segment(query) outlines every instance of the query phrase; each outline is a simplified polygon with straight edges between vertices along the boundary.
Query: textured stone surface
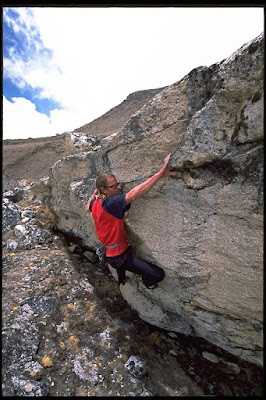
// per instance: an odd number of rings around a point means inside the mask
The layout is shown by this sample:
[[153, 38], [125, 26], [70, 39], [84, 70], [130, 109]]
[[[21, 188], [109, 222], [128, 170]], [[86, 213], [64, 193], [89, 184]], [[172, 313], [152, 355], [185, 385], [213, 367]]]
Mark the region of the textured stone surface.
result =
[[[33, 185], [13, 189], [3, 194], [3, 204], [8, 205], [9, 213], [3, 213], [3, 225], [7, 229], [2, 240], [2, 396], [52, 396], [70, 397], [89, 396], [187, 396], [198, 397], [203, 395], [222, 396], [261, 396], [263, 392], [263, 368], [238, 358], [203, 339], [166, 331], [148, 324], [142, 320], [123, 298], [116, 281], [110, 274], [107, 266], [99, 265], [95, 254], [79, 246], [78, 242], [54, 233], [55, 224], [54, 215], [46, 204], [47, 190], [43, 190], [43, 198], [31, 200], [31, 188], [41, 187], [43, 182], [37, 182]], [[159, 309], [149, 307], [147, 312], [156, 312], [155, 316], [164, 315]], [[139, 282], [138, 293], [145, 294], [145, 289]], [[146, 312], [143, 301], [142, 313]], [[20, 238], [17, 233], [24, 233]]]
[[145, 321], [168, 330], [202, 337], [237, 356], [257, 364], [262, 364], [263, 250], [263, 95], [264, 36], [259, 37], [244, 45], [227, 59], [210, 67], [200, 67], [192, 71], [181, 80], [163, 90], [131, 117], [121, 130], [103, 139], [97, 151], [85, 152], [62, 158], [51, 169], [50, 179], [53, 209], [58, 218], [58, 226], [62, 231], [71, 233], [82, 239], [84, 244], [92, 248], [99, 246], [91, 216], [84, 211], [85, 205], [94, 189], [95, 179], [100, 172], [108, 170], [116, 175], [126, 191], [146, 179], [159, 169], [165, 156], [172, 152], [171, 169], [178, 171], [178, 176], [160, 180], [148, 195], [133, 204], [127, 218], [129, 238], [135, 250], [142, 258], [152, 261], [164, 269], [166, 277], [157, 290], [149, 291], [140, 284], [134, 275], [130, 274], [130, 280], [121, 290], [124, 297]]
[[[32, 202], [26, 203], [28, 197], [25, 190], [25, 197], [19, 203], [19, 224], [14, 227], [5, 222], [8, 231], [3, 238], [2, 279], [2, 396], [53, 396], [113, 396], [164, 395], [171, 391], [174, 395], [184, 388], [190, 396], [204, 395], [204, 392], [195, 380], [178, 361], [179, 352], [183, 356], [183, 352], [175, 342], [175, 338], [169, 341], [166, 332], [159, 334], [149, 330], [148, 325], [137, 316], [122, 297], [115, 280], [111, 279], [108, 268], [94, 265], [86, 258], [82, 258], [82, 249], [76, 244], [69, 245], [50, 231], [52, 240], [43, 240], [38, 243], [34, 234], [27, 234], [28, 247], [19, 246], [17, 240], [12, 241], [18, 245], [10, 249], [8, 236], [14, 236], [18, 227], [36, 227], [43, 224], [44, 217], [47, 213], [47, 206]], [[133, 350], [142, 353], [141, 363], [133, 357], [136, 362], [129, 375], [124, 364], [131, 356]], [[244, 377], [246, 367], [253, 373], [253, 368], [242, 363], [242, 372]], [[53, 227], [53, 219], [45, 221], [47, 229]], [[200, 356], [201, 348], [195, 352], [200, 359], [200, 365], [206, 361]], [[248, 385], [242, 393], [249, 393], [252, 387]], [[166, 370], [165, 365], [171, 365], [172, 375]], [[10, 207], [10, 212], [17, 216], [17, 209]], [[197, 372], [197, 379], [204, 380], [204, 385], [208, 384], [209, 379], [199, 378]], [[255, 391], [261, 392], [261, 385], [259, 381]], [[3, 221], [9, 220], [9, 214], [4, 214]], [[153, 339], [157, 339], [156, 352], [154, 348]], [[192, 360], [188, 354], [189, 361], [183, 361], [188, 366]], [[233, 387], [238, 394], [239, 383]], [[212, 392], [221, 391], [217, 386]], [[156, 369], [152, 366], [156, 358]], [[175, 356], [168, 353], [171, 349]], [[225, 354], [224, 362], [229, 357]], [[189, 346], [183, 345], [186, 350]]]

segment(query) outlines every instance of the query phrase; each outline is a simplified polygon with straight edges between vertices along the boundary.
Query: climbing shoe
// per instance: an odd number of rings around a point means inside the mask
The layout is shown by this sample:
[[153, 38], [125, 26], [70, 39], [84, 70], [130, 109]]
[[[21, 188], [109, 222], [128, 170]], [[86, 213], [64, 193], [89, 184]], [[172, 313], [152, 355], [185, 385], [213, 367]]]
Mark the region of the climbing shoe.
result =
[[149, 289], [154, 289], [159, 285], [157, 283], [152, 285], [146, 285], [143, 281], [142, 276], [138, 276], [138, 280], [144, 284], [146, 288], [147, 287]]
[[156, 283], [157, 284], [149, 285], [144, 285], [149, 289], [153, 289], [157, 288], [158, 284]]

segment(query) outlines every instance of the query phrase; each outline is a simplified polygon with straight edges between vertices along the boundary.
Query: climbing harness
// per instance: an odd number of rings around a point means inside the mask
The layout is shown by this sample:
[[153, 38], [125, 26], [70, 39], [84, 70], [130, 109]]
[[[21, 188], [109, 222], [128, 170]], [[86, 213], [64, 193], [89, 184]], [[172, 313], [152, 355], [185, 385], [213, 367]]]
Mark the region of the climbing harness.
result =
[[125, 238], [121, 243], [110, 245], [100, 246], [100, 247], [96, 249], [96, 255], [98, 256], [99, 260], [99, 264], [105, 264], [107, 262], [105, 254], [106, 250], [106, 248], [108, 249], [112, 249], [117, 247], [124, 243], [124, 241], [127, 239]]
[[96, 249], [96, 255], [98, 256], [99, 260], [99, 264], [106, 264], [105, 248], [105, 246], [102, 246]]

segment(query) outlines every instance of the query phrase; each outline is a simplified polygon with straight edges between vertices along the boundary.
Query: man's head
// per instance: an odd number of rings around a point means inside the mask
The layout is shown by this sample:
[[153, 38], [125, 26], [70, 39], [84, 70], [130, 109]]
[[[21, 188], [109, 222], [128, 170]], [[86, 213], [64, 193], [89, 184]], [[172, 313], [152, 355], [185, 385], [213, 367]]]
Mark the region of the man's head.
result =
[[96, 187], [100, 193], [106, 195], [107, 197], [111, 197], [117, 195], [121, 193], [121, 188], [116, 179], [114, 175], [109, 173], [102, 173], [96, 180]]

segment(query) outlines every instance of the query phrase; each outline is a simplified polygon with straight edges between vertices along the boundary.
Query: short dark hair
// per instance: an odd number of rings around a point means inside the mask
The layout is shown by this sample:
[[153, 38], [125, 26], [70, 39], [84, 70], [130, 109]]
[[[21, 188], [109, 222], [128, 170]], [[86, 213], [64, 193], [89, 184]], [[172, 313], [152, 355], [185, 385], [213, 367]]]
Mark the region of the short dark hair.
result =
[[109, 173], [103, 173], [97, 177], [96, 182], [96, 188], [97, 188], [99, 192], [102, 187], [107, 187], [107, 178], [115, 178], [115, 176], [113, 174]]

